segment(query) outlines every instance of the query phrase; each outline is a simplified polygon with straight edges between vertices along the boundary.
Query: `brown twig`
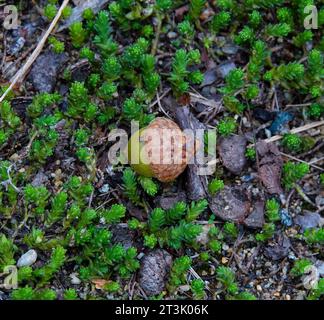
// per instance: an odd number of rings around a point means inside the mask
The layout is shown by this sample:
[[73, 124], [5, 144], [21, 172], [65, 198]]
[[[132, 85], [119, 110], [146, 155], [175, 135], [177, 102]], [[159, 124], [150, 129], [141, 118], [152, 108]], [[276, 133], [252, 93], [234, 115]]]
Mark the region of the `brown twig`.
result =
[[285, 106], [284, 110], [287, 110], [288, 108], [295, 107], [306, 107], [312, 105], [312, 103], [305, 103], [301, 104], [289, 104]]
[[155, 106], [155, 105], [159, 103], [159, 100], [162, 100], [171, 90], [171, 88], [168, 88], [160, 97], [159, 95], [159, 99], [157, 98], [154, 102], [150, 104], [149, 109], [150, 109]]
[[156, 54], [159, 42], [160, 35], [161, 33], [163, 17], [161, 14], [158, 14], [157, 18], [157, 22], [156, 35], [152, 45], [151, 54], [154, 55]]
[[296, 183], [295, 183], [294, 187], [299, 195], [301, 196], [303, 200], [307, 202], [311, 205], [316, 208], [318, 208], [316, 204], [312, 202], [309, 198], [304, 192], [300, 186]]
[[299, 155], [300, 158], [301, 156], [301, 158], [312, 154], [319, 150], [320, 149], [324, 146], [324, 142], [319, 143], [317, 146], [316, 146], [310, 150]]
[[[190, 266], [189, 272], [197, 279], [202, 280], [202, 279], [196, 271], [191, 267]], [[205, 284], [205, 288], [211, 293], [213, 293], [212, 291], [207, 284]]]
[[313, 160], [314, 161], [309, 162], [310, 165], [313, 165], [315, 163], [322, 162], [324, 159], [324, 157], [321, 157], [321, 158]]
[[58, 21], [61, 16], [63, 9], [68, 5], [69, 1], [70, 0], [64, 0], [62, 4], [55, 17], [51, 23], [49, 27], [43, 36], [35, 49], [24, 65], [16, 74], [12, 80], [10, 85], [0, 98], [0, 103], [3, 101], [8, 94], [15, 86], [21, 79], [23, 79], [33, 63], [39, 55], [43, 48], [45, 44], [47, 39], [53, 30]]
[[6, 59], [6, 49], [7, 45], [6, 36], [6, 32], [4, 32], [3, 37], [3, 53], [2, 60], [0, 68], [1, 71], [3, 67]]
[[157, 103], [159, 107], [160, 111], [162, 111], [165, 115], [167, 117], [171, 119], [170, 115], [165, 111], [161, 103], [161, 99], [158, 92], [156, 94], [157, 99]]

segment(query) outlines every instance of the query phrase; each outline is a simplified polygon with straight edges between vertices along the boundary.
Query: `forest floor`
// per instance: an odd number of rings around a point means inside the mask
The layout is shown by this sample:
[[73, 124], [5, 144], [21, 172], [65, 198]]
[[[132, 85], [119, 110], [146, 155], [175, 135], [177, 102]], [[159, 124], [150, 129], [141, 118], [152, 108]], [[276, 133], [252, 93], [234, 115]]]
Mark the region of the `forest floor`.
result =
[[[187, 1], [147, 1], [127, 0], [41, 1], [8, 1], [0, 6], [0, 24], [7, 21], [6, 5], [14, 4], [18, 11], [19, 25], [0, 29], [1, 102], [0, 109], [0, 299], [229, 299], [291, 300], [320, 299], [324, 293], [324, 166], [324, 89], [323, 36], [324, 10], [322, 1], [195, 0]], [[133, 119], [143, 128], [161, 118], [171, 119], [182, 129], [205, 129], [202, 144], [216, 166], [210, 175], [197, 175], [198, 164], [189, 164], [184, 172], [163, 183], [156, 174], [144, 178], [135, 167], [124, 163], [121, 156], [112, 164], [108, 154], [115, 142], [110, 135], [114, 129], [124, 129], [129, 139]], [[304, 9], [309, 3], [318, 7], [318, 29], [306, 29], [303, 22], [308, 19]], [[8, 265], [18, 271], [18, 283], [5, 287]], [[69, 3], [48, 37], [43, 37], [63, 5]], [[36, 49], [35, 59], [27, 69], [23, 67]], [[43, 38], [46, 44], [37, 50]], [[14, 82], [13, 90], [5, 90]]]

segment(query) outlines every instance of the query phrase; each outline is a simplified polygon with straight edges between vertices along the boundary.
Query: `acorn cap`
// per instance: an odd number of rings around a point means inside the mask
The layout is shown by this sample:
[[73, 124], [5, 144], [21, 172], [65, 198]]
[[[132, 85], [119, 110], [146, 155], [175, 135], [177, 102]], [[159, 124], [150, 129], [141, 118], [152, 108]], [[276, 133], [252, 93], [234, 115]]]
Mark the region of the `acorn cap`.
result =
[[163, 117], [159, 117], [154, 120], [146, 127], [140, 130], [133, 135], [129, 141], [128, 148], [128, 152], [130, 164], [135, 171], [140, 174], [147, 177], [154, 177], [162, 182], [169, 182], [175, 180], [185, 169], [189, 161], [194, 156], [194, 144], [192, 140], [185, 136], [177, 124], [171, 120]]

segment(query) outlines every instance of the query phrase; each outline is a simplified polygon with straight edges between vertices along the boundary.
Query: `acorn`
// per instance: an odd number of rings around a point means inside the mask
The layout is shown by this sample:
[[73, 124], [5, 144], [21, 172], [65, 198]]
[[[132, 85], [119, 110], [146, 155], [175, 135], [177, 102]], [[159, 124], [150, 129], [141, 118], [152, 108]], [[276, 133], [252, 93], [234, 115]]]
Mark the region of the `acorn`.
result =
[[191, 160], [195, 153], [194, 141], [185, 135], [176, 123], [169, 119], [163, 117], [159, 117], [154, 120], [146, 127], [141, 129], [132, 135], [128, 143], [128, 159], [131, 166], [138, 174], [147, 177], [153, 177], [162, 182], [170, 182], [176, 179], [185, 169], [189, 161]]

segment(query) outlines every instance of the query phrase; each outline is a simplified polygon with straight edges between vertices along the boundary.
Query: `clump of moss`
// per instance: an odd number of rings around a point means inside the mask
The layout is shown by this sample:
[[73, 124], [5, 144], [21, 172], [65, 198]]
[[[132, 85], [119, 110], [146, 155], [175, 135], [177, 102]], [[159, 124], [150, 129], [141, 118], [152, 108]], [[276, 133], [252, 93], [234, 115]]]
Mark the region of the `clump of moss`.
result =
[[229, 117], [220, 121], [217, 128], [220, 135], [225, 137], [235, 132], [237, 126], [236, 122], [233, 118], [229, 118]]
[[301, 179], [307, 174], [308, 174], [310, 169], [308, 164], [302, 163], [295, 164], [289, 161], [283, 165], [283, 182], [286, 189], [291, 189], [297, 181]]

